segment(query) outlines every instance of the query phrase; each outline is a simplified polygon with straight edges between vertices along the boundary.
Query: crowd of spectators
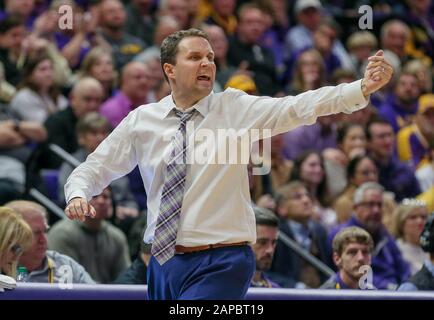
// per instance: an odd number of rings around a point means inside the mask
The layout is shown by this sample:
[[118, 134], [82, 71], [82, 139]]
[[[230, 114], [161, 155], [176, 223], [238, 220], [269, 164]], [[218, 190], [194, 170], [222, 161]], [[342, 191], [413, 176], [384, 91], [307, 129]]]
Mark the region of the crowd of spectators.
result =
[[[253, 281], [257, 286], [309, 288], [336, 287], [342, 279], [328, 277], [276, 238], [276, 228], [293, 240], [304, 250], [335, 271], [344, 268], [349, 239], [356, 236], [364, 250], [363, 260], [373, 267], [373, 289], [395, 289], [421, 268], [428, 255], [419, 248], [418, 239], [429, 214], [434, 211], [434, 108], [433, 79], [434, 35], [434, 5], [431, 0], [405, 1], [379, 0], [358, 1], [321, 0], [3, 0], [0, 9], [0, 203], [16, 211], [33, 230], [33, 244], [22, 234], [16, 243], [26, 249], [18, 263], [28, 269], [31, 281], [56, 282], [59, 276], [49, 270], [67, 264], [73, 269], [74, 281], [88, 283], [143, 283], [149, 251], [140, 241], [146, 222], [146, 194], [137, 168], [108, 187], [91, 201], [97, 210], [97, 219], [80, 222], [61, 220], [41, 205], [27, 201], [30, 188], [36, 188], [62, 209], [65, 205], [63, 186], [74, 167], [51, 151], [51, 144], [58, 145], [81, 163], [131, 111], [141, 105], [158, 101], [171, 92], [160, 65], [160, 44], [165, 37], [175, 31], [195, 27], [208, 33], [217, 65], [215, 93], [233, 87], [251, 94], [273, 96], [295, 95], [327, 85], [337, 85], [361, 78], [369, 56], [380, 48], [395, 70], [391, 84], [371, 96], [369, 106], [354, 113], [320, 117], [314, 125], [300, 127], [271, 139], [271, 158], [263, 164], [270, 168], [268, 175], [249, 175], [252, 203], [260, 220], [257, 233], [267, 239], [256, 244], [258, 270]], [[358, 7], [363, 4], [372, 6], [373, 29], [360, 30]], [[69, 29], [60, 24], [60, 8], [65, 5], [72, 9], [73, 28]], [[7, 214], [21, 226], [24, 222], [6, 210]], [[348, 234], [339, 231], [348, 227], [359, 227]], [[0, 267], [11, 275], [11, 264]]]

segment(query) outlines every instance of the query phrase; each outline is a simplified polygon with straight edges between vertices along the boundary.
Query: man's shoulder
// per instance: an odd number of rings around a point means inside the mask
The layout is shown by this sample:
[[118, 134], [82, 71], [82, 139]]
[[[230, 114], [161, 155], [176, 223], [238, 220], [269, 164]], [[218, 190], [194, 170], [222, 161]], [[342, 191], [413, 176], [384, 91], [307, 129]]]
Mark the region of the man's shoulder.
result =
[[46, 251], [47, 258], [51, 259], [55, 264], [56, 266], [61, 265], [69, 265], [72, 267], [81, 267], [81, 265], [76, 261], [72, 258], [66, 255], [65, 255], [53, 250], [47, 250], [47, 253]]
[[50, 230], [48, 234], [49, 237], [55, 235], [62, 235], [66, 236], [71, 233], [75, 233], [78, 228], [77, 222], [76, 221], [72, 221], [66, 218], [55, 223], [50, 229]]

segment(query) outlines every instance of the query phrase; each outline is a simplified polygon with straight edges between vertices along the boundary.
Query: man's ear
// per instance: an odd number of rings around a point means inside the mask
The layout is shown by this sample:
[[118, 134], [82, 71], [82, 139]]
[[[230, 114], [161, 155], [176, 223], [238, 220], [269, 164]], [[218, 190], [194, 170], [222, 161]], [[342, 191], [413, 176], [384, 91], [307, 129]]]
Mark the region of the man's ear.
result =
[[335, 264], [338, 268], [342, 268], [342, 260], [340, 256], [335, 252], [333, 252], [333, 260]]
[[174, 78], [174, 65], [168, 63], [164, 63], [163, 66], [163, 68], [164, 72], [169, 79]]

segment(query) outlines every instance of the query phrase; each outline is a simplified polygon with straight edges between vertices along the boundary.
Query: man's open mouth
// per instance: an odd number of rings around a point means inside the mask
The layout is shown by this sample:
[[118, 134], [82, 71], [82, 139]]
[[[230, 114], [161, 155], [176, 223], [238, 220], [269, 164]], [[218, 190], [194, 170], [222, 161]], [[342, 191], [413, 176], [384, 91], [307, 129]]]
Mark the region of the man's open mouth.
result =
[[211, 78], [209, 76], [205, 75], [201, 75], [196, 78], [199, 80], [211, 81], [210, 80]]

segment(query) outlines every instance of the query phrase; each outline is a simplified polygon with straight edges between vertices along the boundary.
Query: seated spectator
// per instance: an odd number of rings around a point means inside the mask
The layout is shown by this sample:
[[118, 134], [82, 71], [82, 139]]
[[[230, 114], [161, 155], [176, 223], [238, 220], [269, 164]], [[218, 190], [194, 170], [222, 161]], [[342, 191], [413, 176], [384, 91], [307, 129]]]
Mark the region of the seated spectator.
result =
[[153, 42], [153, 35], [155, 34], [156, 24], [157, 24], [155, 15], [153, 11], [153, 7], [154, 3], [150, 0], [133, 0], [128, 2], [126, 6], [126, 13], [127, 17], [126, 19], [125, 30], [131, 35], [144, 40], [145, 43], [150, 44]]
[[74, 260], [67, 256], [55, 251], [47, 250], [47, 238], [46, 234], [48, 229], [47, 220], [47, 213], [44, 207], [34, 202], [30, 201], [19, 200], [7, 203], [5, 206], [14, 210], [20, 214], [30, 227], [33, 234], [33, 241], [31, 245], [23, 254], [19, 260], [19, 265], [26, 267], [29, 273], [27, 282], [54, 283], [65, 283], [65, 277], [73, 283], [95, 283], [83, 267]]
[[[344, 191], [340, 196], [336, 198], [333, 204], [333, 207], [337, 215], [338, 223], [345, 223], [351, 218], [354, 208], [354, 195], [357, 188], [367, 182], [378, 182], [378, 170], [374, 161], [368, 155], [361, 155], [353, 158], [349, 163], [347, 167], [347, 174], [348, 184]], [[385, 193], [383, 193], [383, 222], [390, 231], [391, 227], [393, 214], [396, 205], [392, 198]], [[384, 217], [388, 217], [386, 222]]]
[[267, 209], [259, 207], [255, 207], [254, 209], [256, 221], [256, 235], [257, 233], [256, 243], [252, 245], [252, 249], [255, 255], [256, 265], [256, 269], [251, 281], [251, 287], [256, 287], [275, 288], [280, 286], [269, 279], [265, 274], [271, 267], [278, 237], [279, 228], [279, 220], [273, 212]]
[[204, 23], [208, 24], [217, 25], [223, 29], [227, 37], [234, 35], [236, 31], [237, 25], [237, 19], [235, 15], [236, 5], [236, 0], [223, 0], [225, 1], [217, 0], [211, 0], [212, 8], [209, 17], [205, 18]]
[[26, 180], [25, 165], [29, 159], [32, 149], [32, 145], [39, 142], [43, 142], [47, 138], [47, 133], [44, 127], [39, 123], [32, 121], [20, 121], [11, 111], [8, 105], [0, 103], [0, 205], [12, 200], [19, 198], [24, 190]]
[[[78, 147], [78, 140], [76, 134], [76, 125], [79, 119], [88, 113], [93, 112], [98, 112], [100, 108], [103, 97], [103, 89], [100, 83], [95, 78], [86, 77], [77, 81], [71, 91], [70, 96], [70, 107], [51, 115], [44, 124], [48, 133], [48, 138], [47, 143], [52, 143], [58, 145], [66, 151], [70, 153], [77, 151]], [[59, 168], [62, 162], [61, 158], [54, 156], [49, 150], [41, 150], [42, 156], [38, 159], [39, 163], [38, 168]]]
[[330, 196], [333, 198], [342, 192], [347, 184], [347, 179], [345, 171], [349, 161], [358, 155], [364, 155], [366, 152], [366, 145], [367, 145], [365, 132], [363, 127], [359, 124], [350, 123], [346, 122], [338, 129], [337, 136], [337, 140], [338, 148], [329, 148], [323, 151], [325, 169], [327, 177], [328, 185], [330, 192]]
[[433, 89], [433, 71], [424, 64], [420, 59], [414, 59], [407, 62], [403, 68], [403, 72], [414, 74], [418, 80], [418, 84], [419, 88], [421, 94], [431, 93]]
[[319, 52], [316, 49], [313, 48], [302, 51], [296, 58], [290, 69], [287, 70], [287, 74], [285, 75], [283, 80], [285, 84], [285, 92], [289, 94], [294, 95], [310, 90], [318, 89], [326, 84], [326, 79], [327, 75], [324, 61]]
[[192, 22], [189, 15], [189, 1], [185, 0], [163, 0], [159, 1], [158, 8], [158, 16], [170, 16], [174, 18], [178, 23], [181, 29], [188, 29], [192, 27]]
[[15, 16], [9, 16], [0, 21], [0, 61], [3, 63], [5, 71], [5, 78], [11, 85], [15, 86], [20, 82], [22, 77], [21, 73], [22, 61], [22, 44], [24, 40], [26, 31], [24, 24], [21, 19]]
[[381, 47], [385, 52], [390, 51], [396, 55], [400, 59], [402, 66], [412, 58], [406, 48], [411, 38], [410, 30], [407, 24], [400, 20], [394, 19], [388, 21], [382, 25], [380, 32]]
[[49, 116], [57, 112], [66, 108], [68, 103], [67, 99], [61, 94], [54, 82], [54, 74], [53, 63], [48, 55], [43, 54], [38, 56], [30, 57], [26, 63], [23, 70], [23, 81], [18, 85], [18, 89], [10, 104], [11, 110], [18, 115], [21, 120], [35, 121], [42, 124]]
[[[280, 218], [280, 222], [279, 231], [296, 241], [302, 248], [325, 263], [331, 266], [331, 255], [327, 247], [327, 233], [324, 227], [313, 219], [314, 213], [313, 203], [310, 194], [304, 184], [298, 181], [292, 181], [292, 182], [280, 188], [277, 192], [277, 212]], [[274, 259], [269, 274], [271, 279], [284, 287], [303, 287], [318, 288], [326, 279], [321, 273], [306, 261], [291, 250], [280, 240], [277, 243]]]
[[104, 38], [109, 44], [111, 46], [116, 70], [120, 70], [140, 52], [148, 46], [144, 41], [131, 35], [124, 30], [124, 28], [126, 21], [126, 12], [123, 3], [118, 0], [104, 0], [99, 6], [100, 10], [99, 23], [102, 29], [102, 34]]
[[395, 217], [395, 236], [397, 240], [397, 244], [402, 254], [403, 258], [410, 266], [412, 276], [421, 269], [424, 261], [428, 259], [430, 256], [421, 249], [419, 239], [422, 232], [428, 216], [428, 211], [425, 203], [422, 201], [414, 199], [404, 199], [402, 203], [397, 207], [394, 215]]
[[405, 283], [400, 286], [398, 290], [401, 291], [433, 291], [434, 289], [434, 215], [432, 214], [428, 219], [425, 224], [423, 231], [420, 237], [420, 244], [423, 250], [429, 254], [429, 259], [426, 259], [421, 270], [420, 270], [414, 275]]
[[143, 243], [143, 238], [146, 227], [146, 225], [141, 232], [140, 245], [140, 251], [128, 269], [121, 273], [113, 283], [114, 284], [138, 284], [143, 285], [147, 284], [147, 267], [149, 263], [151, 256], [151, 245]]
[[366, 128], [366, 134], [368, 142], [368, 154], [372, 157], [375, 162], [379, 172], [379, 182], [386, 190], [394, 193], [396, 201], [400, 201], [405, 198], [415, 198], [420, 192], [420, 187], [413, 171], [406, 165], [399, 161], [395, 155], [395, 135], [392, 126], [385, 120], [377, 118], [370, 121]]
[[[286, 51], [291, 54], [301, 49], [312, 46], [314, 41], [313, 38], [313, 34], [319, 27], [325, 17], [325, 9], [319, 0], [312, 0], [308, 1], [302, 0], [297, 0], [294, 5], [294, 15], [297, 21], [296, 25], [289, 29], [285, 39]], [[342, 64], [342, 67], [347, 68], [351, 68], [352, 64], [349, 55], [341, 41], [337, 39], [333, 44], [332, 52], [338, 57]]]
[[351, 34], [346, 43], [352, 61], [357, 78], [362, 77], [367, 59], [373, 51], [377, 49], [378, 43], [377, 39], [371, 32], [367, 31], [358, 31]]
[[380, 116], [391, 124], [395, 133], [405, 126], [411, 124], [413, 118], [417, 111], [418, 107], [417, 103], [420, 93], [417, 77], [414, 74], [402, 72], [398, 77], [395, 86], [385, 102], [379, 106], [379, 112]]
[[422, 95], [419, 99], [419, 107], [413, 124], [403, 128], [397, 133], [397, 148], [399, 159], [404, 162], [408, 163], [411, 168], [415, 170], [429, 163], [430, 152], [430, 148], [434, 146], [434, 93]]
[[18, 260], [24, 250], [31, 246], [32, 240], [32, 232], [29, 226], [18, 213], [11, 209], [6, 207], [0, 207], [0, 273], [15, 278], [16, 274]]
[[266, 28], [265, 16], [261, 7], [253, 3], [245, 3], [239, 9], [238, 15], [239, 17], [237, 32], [229, 41], [229, 49], [227, 55], [229, 64], [236, 66], [245, 65], [247, 70], [253, 72], [253, 77], [259, 92], [262, 95], [274, 96], [280, 92], [280, 84], [278, 80], [274, 62], [274, 57], [271, 51], [260, 44]]
[[[94, 7], [88, 11], [84, 12], [82, 8], [74, 1], [68, 0], [57, 0], [51, 2], [50, 9], [56, 13], [56, 22], [53, 28], [43, 31], [47, 31], [46, 35], [50, 41], [56, 44], [56, 46], [63, 56], [71, 69], [77, 69], [85, 56], [93, 47], [102, 46], [109, 52], [111, 48], [109, 44], [104, 39], [98, 30], [99, 8]], [[61, 29], [57, 27], [58, 15], [60, 7], [65, 5], [71, 8], [74, 11], [73, 28], [63, 28]]]
[[102, 47], [95, 47], [87, 53], [82, 62], [79, 74], [79, 78], [86, 77], [90, 77], [94, 78], [99, 81], [102, 86], [104, 90], [104, 101], [111, 97], [115, 88], [117, 78], [117, 74], [115, 70], [111, 54]]
[[297, 61], [299, 56], [306, 51], [315, 50], [319, 54], [324, 65], [324, 70], [326, 78], [325, 80], [329, 80], [334, 71], [335, 71], [342, 67], [342, 64], [339, 58], [333, 51], [334, 44], [339, 32], [339, 27], [335, 21], [329, 18], [322, 21], [316, 30], [312, 33], [313, 44], [293, 52], [286, 63], [287, 69], [285, 79], [289, 76], [291, 80], [291, 75], [295, 61]]
[[408, 279], [410, 273], [410, 269], [408, 265], [403, 259], [400, 251], [394, 239], [386, 229], [382, 222], [383, 192], [384, 188], [376, 182], [367, 182], [358, 187], [354, 196], [354, 213], [349, 221], [336, 227], [329, 235], [329, 245], [331, 246], [332, 240], [339, 231], [346, 227], [355, 226], [365, 229], [371, 236], [374, 242], [374, 248], [372, 256], [373, 284], [376, 288], [394, 290], [403, 282]]
[[33, 1], [20, 1], [6, 0], [3, 2], [4, 6], [4, 12], [0, 12], [0, 18], [4, 18], [6, 16], [15, 15], [20, 18], [24, 22], [27, 29], [30, 30], [32, 29], [35, 18], [34, 14], [35, 4], [36, 1], [32, 0]]
[[[366, 272], [370, 270], [372, 253], [374, 246], [371, 236], [364, 229], [357, 227], [347, 227], [339, 231], [335, 236], [332, 243], [333, 256], [333, 260], [339, 271], [334, 275], [325, 283], [321, 287], [321, 289], [375, 289], [372, 283], [366, 282], [362, 282], [362, 277]], [[370, 268], [367, 270], [362, 269], [368, 267]]]
[[263, 0], [259, 0], [258, 3], [263, 7], [266, 21], [266, 30], [261, 41], [261, 45], [268, 49], [273, 53], [275, 65], [279, 79], [281, 78], [285, 70], [284, 59], [286, 56], [284, 41], [286, 35], [290, 27], [290, 18], [288, 14], [288, 8], [290, 5], [287, 1], [283, 0], [271, 1]]
[[[77, 122], [77, 136], [80, 147], [76, 152], [72, 154], [79, 162], [84, 162], [89, 154], [93, 152], [98, 146], [110, 133], [110, 126], [107, 120], [102, 116], [96, 112], [92, 112], [87, 114]], [[129, 181], [127, 177], [121, 177], [113, 182], [111, 185], [113, 192], [113, 197], [116, 204], [116, 208], [115, 210], [117, 222], [121, 223], [128, 218], [136, 218], [139, 214], [137, 205], [135, 201], [129, 185]], [[64, 207], [65, 203], [64, 192], [63, 188], [69, 176], [72, 172], [74, 168], [68, 163], [64, 162], [60, 168], [59, 177], [59, 201]]]
[[322, 156], [318, 153], [314, 151], [307, 151], [295, 160], [293, 168], [291, 172], [290, 180], [299, 180], [304, 183], [305, 186], [309, 192], [314, 208], [314, 213], [312, 217], [314, 220], [320, 223], [325, 227], [329, 229], [335, 225], [337, 221], [336, 214], [333, 209], [330, 208], [331, 200], [326, 176], [324, 166], [324, 161]]
[[128, 113], [141, 105], [148, 103], [147, 98], [149, 90], [148, 74], [145, 66], [142, 62], [133, 61], [129, 63], [122, 69], [120, 81], [120, 90], [111, 98], [106, 101], [101, 107], [100, 113], [108, 119], [113, 128], [117, 126], [128, 114]]
[[113, 213], [112, 194], [109, 188], [105, 188], [101, 195], [93, 198], [89, 203], [96, 209], [96, 214], [95, 218], [88, 218], [84, 221], [74, 221], [66, 219], [59, 221], [53, 226], [48, 235], [49, 248], [68, 255], [76, 260], [85, 267], [94, 280], [100, 283], [109, 283], [115, 280], [121, 272], [125, 271], [130, 266], [130, 260], [128, 247], [126, 238], [123, 232], [105, 220], [109, 219]]

